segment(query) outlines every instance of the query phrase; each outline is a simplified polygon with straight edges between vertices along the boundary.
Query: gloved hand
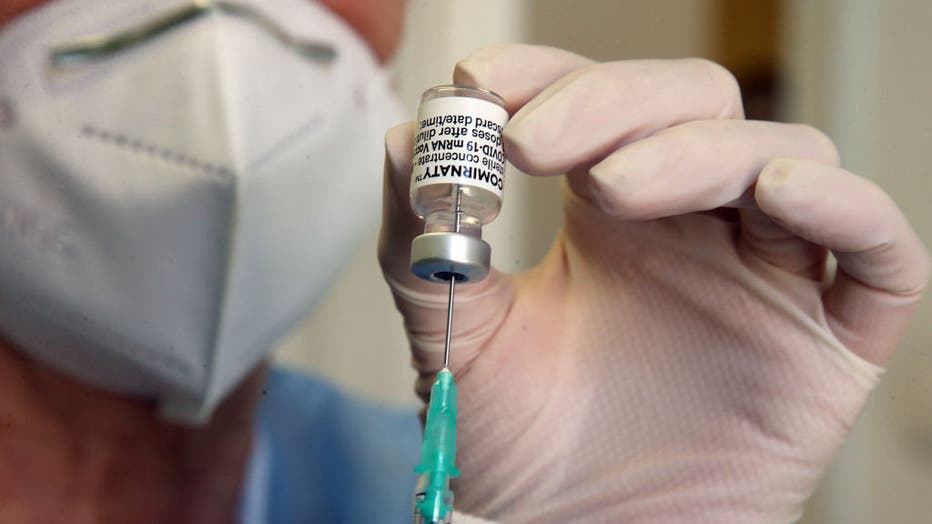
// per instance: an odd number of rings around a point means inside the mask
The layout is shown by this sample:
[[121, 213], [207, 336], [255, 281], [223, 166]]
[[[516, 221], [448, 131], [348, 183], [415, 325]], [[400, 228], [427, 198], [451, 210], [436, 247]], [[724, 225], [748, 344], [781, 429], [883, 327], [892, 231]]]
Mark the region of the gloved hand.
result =
[[[872, 183], [840, 168], [836, 148], [825, 135], [807, 126], [745, 121], [736, 82], [725, 69], [703, 60], [637, 61], [597, 64], [558, 49], [504, 44], [481, 50], [458, 64], [453, 81], [488, 88], [503, 96], [514, 116], [505, 130], [506, 156], [522, 171], [538, 177], [569, 173], [564, 193], [565, 226], [545, 259], [531, 271], [514, 277], [494, 272], [486, 281], [457, 288], [452, 360], [460, 391], [458, 457], [462, 475], [455, 487], [457, 509], [508, 522], [789, 522], [795, 519], [857, 415], [916, 306], [929, 274], [929, 255], [891, 199]], [[388, 132], [384, 221], [378, 254], [410, 337], [420, 394], [425, 395], [441, 362], [447, 287], [418, 280], [408, 270], [410, 240], [423, 229], [407, 204], [413, 128], [405, 124]], [[825, 277], [827, 252], [838, 258], [837, 275]]]

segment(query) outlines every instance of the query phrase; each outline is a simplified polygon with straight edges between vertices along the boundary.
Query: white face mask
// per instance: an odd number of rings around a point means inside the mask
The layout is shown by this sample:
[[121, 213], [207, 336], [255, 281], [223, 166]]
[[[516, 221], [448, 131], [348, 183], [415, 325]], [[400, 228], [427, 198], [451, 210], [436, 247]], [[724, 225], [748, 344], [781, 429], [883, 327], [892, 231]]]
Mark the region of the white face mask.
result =
[[[0, 33], [0, 336], [24, 352], [89, 384], [159, 400], [165, 414], [186, 421], [201, 421], [317, 301], [374, 222], [381, 185], [382, 133], [401, 114], [384, 76], [363, 42], [335, 14], [305, 0], [243, 0], [206, 9], [207, 13], [88, 60], [56, 65], [50, 58], [50, 47], [90, 35], [116, 33], [155, 21], [189, 3], [178, 1], [56, 1], [14, 21]], [[337, 54], [330, 64], [323, 63], [330, 47]]]

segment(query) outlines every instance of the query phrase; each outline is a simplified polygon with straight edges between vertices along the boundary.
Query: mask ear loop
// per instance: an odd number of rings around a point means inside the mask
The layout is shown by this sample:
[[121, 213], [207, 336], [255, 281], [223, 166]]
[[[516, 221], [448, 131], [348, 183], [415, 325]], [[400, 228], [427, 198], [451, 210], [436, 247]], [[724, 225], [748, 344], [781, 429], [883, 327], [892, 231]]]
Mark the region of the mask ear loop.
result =
[[102, 60], [148, 42], [169, 31], [209, 13], [215, 11], [238, 17], [253, 24], [279, 41], [288, 48], [319, 65], [329, 65], [337, 58], [337, 50], [329, 44], [301, 39], [289, 33], [273, 19], [248, 5], [220, 0], [193, 0], [190, 4], [180, 7], [134, 27], [109, 34], [89, 36], [70, 43], [53, 46], [50, 51], [50, 61], [55, 68], [71, 64]]

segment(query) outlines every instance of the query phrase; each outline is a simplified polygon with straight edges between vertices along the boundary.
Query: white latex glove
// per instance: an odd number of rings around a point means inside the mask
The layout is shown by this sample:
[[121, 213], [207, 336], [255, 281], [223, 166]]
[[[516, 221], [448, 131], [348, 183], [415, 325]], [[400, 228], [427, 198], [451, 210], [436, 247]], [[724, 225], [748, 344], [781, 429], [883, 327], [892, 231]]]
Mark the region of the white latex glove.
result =
[[[457, 65], [454, 82], [489, 88], [503, 96], [514, 116], [505, 131], [507, 157], [520, 169], [536, 177], [570, 173], [563, 203], [567, 222], [546, 259], [528, 273], [512, 277], [494, 272], [487, 280], [457, 289], [452, 358], [460, 393], [458, 464], [463, 474], [454, 487], [458, 509], [505, 522], [793, 522], [846, 435], [915, 308], [929, 275], [929, 255], [893, 202], [875, 185], [838, 167], [837, 151], [829, 139], [811, 127], [744, 120], [738, 88], [727, 70], [703, 60], [637, 61], [598, 64], [557, 49], [505, 44], [480, 51]], [[388, 132], [386, 194], [380, 258], [409, 333], [422, 396], [440, 367], [447, 287], [423, 282], [408, 273], [409, 244], [423, 226], [409, 211], [408, 196], [413, 127], [406, 124]], [[823, 274], [828, 251], [838, 258], [838, 271], [831, 284]]]

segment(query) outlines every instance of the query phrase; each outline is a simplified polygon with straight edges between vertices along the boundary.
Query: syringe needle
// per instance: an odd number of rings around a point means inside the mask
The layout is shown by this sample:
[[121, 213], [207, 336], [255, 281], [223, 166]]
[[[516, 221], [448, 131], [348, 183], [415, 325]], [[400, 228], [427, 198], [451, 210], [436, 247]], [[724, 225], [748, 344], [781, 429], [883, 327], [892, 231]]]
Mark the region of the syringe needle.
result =
[[454, 293], [456, 277], [452, 275], [450, 279], [449, 290], [447, 320], [445, 340], [444, 351], [444, 355], [443, 368], [449, 368], [449, 364], [451, 344], [452, 324], [453, 315]]
[[[451, 344], [452, 324], [454, 297], [454, 293], [456, 278], [456, 274], [451, 272], [450, 277], [448, 305], [446, 331], [444, 353], [444, 368], [449, 369], [449, 361]], [[461, 228], [463, 187], [457, 184], [455, 191], [456, 195], [454, 210], [455, 214], [454, 219], [454, 232], [459, 233]]]

